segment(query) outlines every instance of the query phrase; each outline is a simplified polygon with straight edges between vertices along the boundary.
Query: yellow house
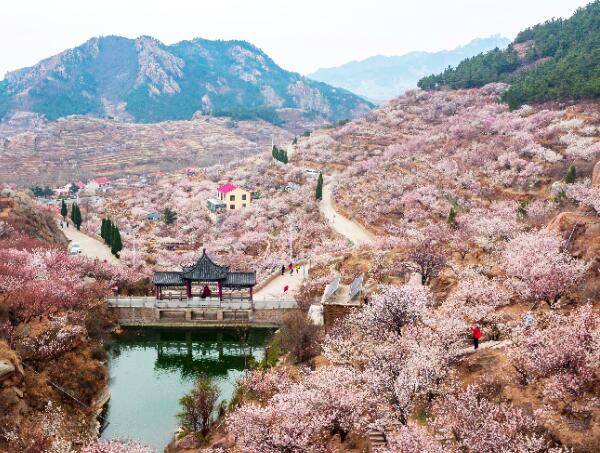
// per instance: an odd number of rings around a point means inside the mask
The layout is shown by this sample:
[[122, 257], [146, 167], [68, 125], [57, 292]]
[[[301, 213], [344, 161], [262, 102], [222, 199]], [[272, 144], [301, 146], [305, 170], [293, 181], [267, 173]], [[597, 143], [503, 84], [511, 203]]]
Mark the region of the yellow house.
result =
[[243, 208], [249, 206], [251, 202], [251, 193], [233, 184], [229, 183], [218, 188], [218, 199], [224, 203], [225, 203], [227, 210], [234, 210]]

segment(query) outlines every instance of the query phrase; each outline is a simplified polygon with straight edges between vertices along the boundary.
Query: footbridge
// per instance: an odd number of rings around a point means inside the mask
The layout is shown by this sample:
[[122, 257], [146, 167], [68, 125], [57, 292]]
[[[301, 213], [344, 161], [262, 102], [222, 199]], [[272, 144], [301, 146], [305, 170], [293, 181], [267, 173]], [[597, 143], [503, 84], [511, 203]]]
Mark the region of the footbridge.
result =
[[200, 297], [160, 300], [153, 297], [129, 297], [117, 296], [107, 298], [109, 311], [114, 314], [122, 326], [156, 326], [189, 327], [193, 325], [219, 326], [224, 325], [247, 325], [271, 327], [278, 325], [285, 314], [298, 308], [295, 301], [287, 300], [255, 299], [251, 301], [244, 298], [224, 300], [217, 298], [200, 298]]

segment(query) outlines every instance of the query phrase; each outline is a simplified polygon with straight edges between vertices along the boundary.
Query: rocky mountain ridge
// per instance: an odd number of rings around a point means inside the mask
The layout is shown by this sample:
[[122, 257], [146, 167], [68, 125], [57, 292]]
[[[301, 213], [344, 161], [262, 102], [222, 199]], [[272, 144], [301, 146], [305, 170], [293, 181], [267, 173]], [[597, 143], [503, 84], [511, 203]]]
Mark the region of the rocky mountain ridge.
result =
[[509, 40], [498, 35], [476, 39], [467, 44], [454, 49], [435, 52], [413, 52], [398, 56], [390, 56], [378, 55], [359, 61], [353, 61], [337, 67], [320, 69], [308, 76], [313, 79], [344, 88], [372, 100], [379, 102], [386, 101], [402, 94], [406, 91], [416, 87], [419, 79], [430, 73], [442, 71], [449, 66], [455, 65], [464, 59], [495, 48], [504, 48], [509, 44]]
[[51, 120], [70, 115], [88, 115], [140, 122], [153, 122], [189, 119], [198, 111], [207, 114], [232, 116], [236, 119], [263, 119], [277, 124], [281, 122], [276, 110], [283, 108], [299, 108], [311, 116], [319, 116], [328, 122], [359, 116], [373, 107], [370, 103], [345, 90], [332, 87], [283, 69], [261, 50], [246, 41], [214, 41], [197, 38], [168, 45], [148, 36], [132, 39], [116, 36], [94, 37], [81, 45], [45, 59], [33, 66], [9, 72], [0, 83], [0, 118], [8, 119], [16, 112], [25, 111], [38, 113]]

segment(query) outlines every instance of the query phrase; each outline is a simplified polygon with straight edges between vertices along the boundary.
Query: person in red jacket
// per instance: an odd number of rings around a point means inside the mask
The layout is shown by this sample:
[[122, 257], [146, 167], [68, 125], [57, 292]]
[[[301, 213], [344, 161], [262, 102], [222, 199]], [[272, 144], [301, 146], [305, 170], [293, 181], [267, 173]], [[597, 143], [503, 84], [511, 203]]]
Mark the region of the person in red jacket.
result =
[[474, 349], [477, 350], [479, 345], [479, 341], [481, 337], [481, 329], [477, 323], [476, 323], [471, 326], [471, 334], [473, 341]]

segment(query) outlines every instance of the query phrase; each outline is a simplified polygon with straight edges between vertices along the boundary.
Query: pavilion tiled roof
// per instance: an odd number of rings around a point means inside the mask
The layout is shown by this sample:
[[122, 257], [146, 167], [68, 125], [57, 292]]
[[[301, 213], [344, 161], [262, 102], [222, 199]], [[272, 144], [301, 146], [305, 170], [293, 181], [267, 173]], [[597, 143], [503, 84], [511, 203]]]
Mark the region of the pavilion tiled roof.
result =
[[224, 287], [247, 287], [256, 285], [256, 272], [229, 272], [223, 284]]
[[174, 272], [168, 271], [170, 272], [154, 272], [153, 277], [153, 284], [158, 286], [163, 285], [176, 286], [180, 286], [184, 285], [184, 281], [181, 272]]
[[217, 265], [210, 259], [204, 250], [202, 255], [195, 264], [189, 267], [183, 267], [182, 278], [195, 281], [218, 281], [225, 280], [229, 271], [229, 267]]

